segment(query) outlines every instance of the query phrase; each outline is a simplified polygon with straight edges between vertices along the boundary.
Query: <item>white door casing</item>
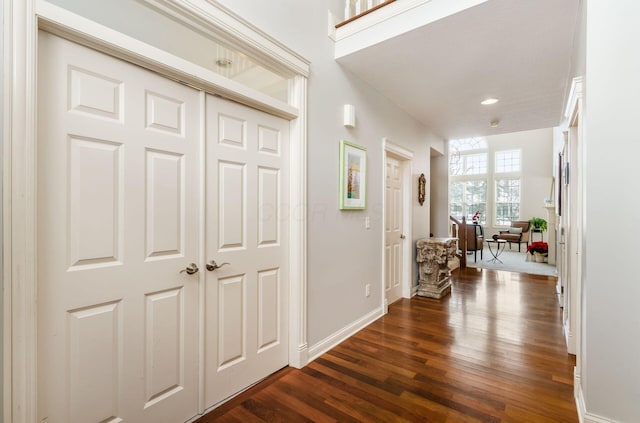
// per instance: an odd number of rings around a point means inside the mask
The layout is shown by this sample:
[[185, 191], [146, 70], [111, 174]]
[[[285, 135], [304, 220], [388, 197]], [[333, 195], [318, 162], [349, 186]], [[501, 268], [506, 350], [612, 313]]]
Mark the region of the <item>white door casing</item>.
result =
[[3, 84], [6, 88], [4, 97], [3, 178], [3, 271], [5, 311], [3, 348], [4, 352], [4, 420], [16, 423], [25, 423], [37, 420], [37, 346], [36, 215], [36, 102], [37, 32], [41, 28], [159, 73], [199, 88], [224, 93], [240, 102], [291, 119], [291, 174], [290, 209], [297, 218], [290, 221], [291, 235], [291, 325], [296, 329], [289, 334], [290, 364], [300, 368], [307, 363], [306, 322], [306, 135], [308, 62], [242, 19], [211, 2], [192, 7], [191, 0], [178, 3], [172, 0], [164, 1], [172, 6], [171, 15], [180, 15], [186, 28], [197, 31], [199, 27], [215, 28], [238, 45], [260, 52], [265, 60], [287, 69], [294, 75], [290, 90], [290, 107], [219, 77], [213, 73], [123, 34], [76, 15], [50, 3], [33, 0], [5, 0], [5, 46]]
[[586, 150], [584, 145], [583, 120], [584, 77], [577, 77], [573, 79], [565, 114], [568, 126], [568, 142], [570, 153], [569, 161], [570, 166], [568, 175], [569, 185], [567, 193], [570, 198], [571, 221], [569, 227], [567, 251], [567, 260], [569, 264], [568, 278], [569, 292], [564, 294], [568, 299], [568, 325], [566, 332], [571, 335], [567, 341], [568, 345], [568, 351], [576, 355], [576, 366], [574, 374], [574, 386], [577, 397], [581, 386], [581, 369], [584, 358], [582, 330], [583, 296], [582, 276], [584, 263], [583, 255], [586, 206], [584, 192], [585, 183], [584, 168]]
[[565, 321], [565, 333], [568, 352], [576, 355], [576, 379], [580, 378], [580, 371], [581, 359], [580, 355], [582, 300], [582, 256], [585, 206], [583, 192], [584, 182], [583, 169], [585, 152], [582, 135], [582, 119], [583, 77], [578, 77], [573, 80], [569, 98], [565, 112], [567, 120], [567, 137], [563, 154], [564, 170], [563, 181], [569, 184], [564, 187], [564, 200], [562, 221], [564, 225], [565, 237], [563, 271], [562, 275], [565, 279], [565, 307], [563, 314]]
[[389, 266], [387, 259], [387, 217], [389, 205], [386, 200], [387, 196], [387, 162], [389, 158], [400, 164], [400, 175], [402, 188], [401, 193], [401, 234], [405, 235], [405, 239], [402, 239], [401, 247], [400, 276], [400, 297], [408, 298], [412, 297], [411, 269], [411, 261], [413, 244], [412, 229], [412, 166], [414, 154], [411, 150], [407, 149], [385, 137], [382, 141], [382, 168], [386, 171], [382, 172], [382, 185], [383, 189], [382, 196], [384, 200], [382, 234], [384, 241], [382, 248], [381, 282], [383, 295], [382, 300], [382, 306], [385, 314], [388, 308], [387, 295], [387, 270]]
[[402, 297], [403, 251], [403, 244], [406, 237], [403, 233], [403, 189], [402, 166], [401, 162], [387, 155], [386, 161], [385, 178], [385, 261], [385, 291], [386, 301], [389, 305], [396, 301]]
[[123, 421], [185, 421], [197, 412], [198, 274], [179, 273], [199, 257], [199, 151], [201, 143], [200, 92], [150, 72], [42, 31], [39, 38], [38, 238], [38, 377], [39, 419], [54, 422]]
[[557, 192], [556, 196], [563, 196], [553, 200], [557, 203], [555, 207], [556, 219], [556, 229], [557, 255], [556, 264], [558, 279], [556, 285], [556, 291], [560, 305], [563, 309], [563, 315], [562, 319], [563, 327], [566, 319], [564, 314], [566, 310], [566, 279], [565, 268], [566, 240], [565, 225], [560, 207], [566, 202], [564, 195], [565, 190], [564, 185], [564, 178], [562, 175], [564, 167], [564, 155], [567, 148], [566, 145], [568, 137], [568, 131], [562, 131], [562, 145], [558, 155], [558, 173], [556, 177], [557, 187]]
[[208, 406], [214, 405], [287, 365], [288, 361], [288, 297], [289, 289], [288, 252], [288, 211], [285, 201], [288, 196], [289, 125], [287, 121], [207, 94], [206, 105], [207, 194], [207, 232], [206, 251], [207, 261], [214, 260], [220, 268], [206, 272], [205, 369], [205, 401]]
[[561, 264], [559, 268], [563, 294], [563, 325], [568, 351], [571, 350], [570, 344], [571, 332], [570, 325], [571, 327], [570, 310], [572, 306], [570, 299], [573, 289], [569, 280], [570, 270], [570, 253], [569, 255], [570, 233], [569, 222], [570, 214], [570, 204], [568, 190], [565, 180], [566, 175], [565, 170], [569, 162], [569, 142], [567, 133], [561, 153], [561, 171], [563, 174], [561, 177], [561, 201], [562, 213], [560, 221], [561, 247]]
[[567, 272], [569, 289], [567, 293], [569, 297], [569, 313], [566, 330], [567, 346], [567, 351], [572, 354], [576, 354], [576, 336], [576, 299], [578, 279], [580, 271], [578, 267], [578, 254], [579, 244], [578, 240], [579, 216], [578, 191], [579, 170], [578, 167], [578, 147], [575, 128], [569, 128], [569, 146], [567, 162], [569, 171], [566, 175], [568, 175], [567, 198], [567, 205], [566, 209], [567, 213], [566, 227], [567, 233]]

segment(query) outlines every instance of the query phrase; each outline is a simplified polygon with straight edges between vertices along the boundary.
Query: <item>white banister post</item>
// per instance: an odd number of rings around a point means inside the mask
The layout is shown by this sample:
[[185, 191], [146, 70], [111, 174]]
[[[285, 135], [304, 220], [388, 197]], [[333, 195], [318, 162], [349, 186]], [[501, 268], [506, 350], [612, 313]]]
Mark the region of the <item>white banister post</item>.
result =
[[352, 16], [351, 0], [345, 0], [345, 6], [344, 19], [345, 21], [351, 18], [353, 15]]
[[364, 11], [363, 8], [364, 4], [364, 0], [355, 0], [355, 15], [359, 15], [360, 14]]

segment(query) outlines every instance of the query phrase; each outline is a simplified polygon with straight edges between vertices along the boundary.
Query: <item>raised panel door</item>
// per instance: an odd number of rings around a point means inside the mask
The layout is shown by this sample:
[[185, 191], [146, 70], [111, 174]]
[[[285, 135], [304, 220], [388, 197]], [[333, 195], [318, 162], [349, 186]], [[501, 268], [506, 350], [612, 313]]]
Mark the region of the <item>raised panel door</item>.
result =
[[180, 270], [199, 259], [200, 168], [198, 154], [201, 144], [201, 93], [143, 69], [42, 31], [39, 36], [38, 125], [38, 233], [38, 420], [54, 423], [121, 422], [175, 422], [187, 420], [197, 413], [198, 361], [198, 275], [180, 274]]
[[288, 208], [284, 201], [288, 198], [288, 121], [212, 96], [208, 95], [206, 101], [206, 132], [207, 180], [206, 197], [206, 260], [214, 260], [220, 268], [206, 272], [205, 295], [205, 401], [207, 406], [212, 406], [260, 380], [288, 364]]
[[391, 157], [387, 156], [386, 160], [385, 179], [385, 294], [388, 305], [402, 297], [403, 243], [402, 233], [403, 225], [403, 188], [402, 167], [401, 162]]

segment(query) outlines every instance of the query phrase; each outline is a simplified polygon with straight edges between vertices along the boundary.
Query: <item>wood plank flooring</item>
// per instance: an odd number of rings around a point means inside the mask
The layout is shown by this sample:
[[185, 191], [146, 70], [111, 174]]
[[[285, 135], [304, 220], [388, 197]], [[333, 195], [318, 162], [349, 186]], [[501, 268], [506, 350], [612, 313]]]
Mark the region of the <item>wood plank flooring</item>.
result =
[[441, 301], [417, 297], [401, 300], [391, 306], [388, 314], [300, 370], [286, 368], [201, 418], [197, 423], [224, 422], [568, 422], [578, 422], [573, 395], [573, 379], [574, 357], [567, 354], [561, 327], [561, 312], [555, 294], [555, 278], [471, 268], [454, 271], [452, 295]]

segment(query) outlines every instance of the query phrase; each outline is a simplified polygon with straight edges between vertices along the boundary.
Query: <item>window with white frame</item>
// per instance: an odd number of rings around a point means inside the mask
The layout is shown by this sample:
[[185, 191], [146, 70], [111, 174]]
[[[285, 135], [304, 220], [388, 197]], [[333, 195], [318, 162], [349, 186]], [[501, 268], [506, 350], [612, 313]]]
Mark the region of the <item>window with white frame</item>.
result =
[[450, 187], [450, 215], [460, 219], [465, 216], [469, 221], [476, 211], [480, 211], [480, 223], [486, 223], [487, 209], [487, 188], [488, 158], [486, 138], [478, 138], [451, 140], [449, 146], [450, 155], [449, 160]]
[[460, 151], [458, 152], [473, 150], [485, 150], [489, 147], [487, 141], [485, 137], [474, 137], [472, 138], [458, 139], [450, 141], [450, 150]]
[[460, 161], [461, 165], [460, 174], [463, 175], [483, 175], [487, 173], [487, 153], [481, 153], [477, 154], [469, 154], [461, 155]]
[[451, 140], [449, 145], [450, 157], [449, 164], [450, 176], [477, 175], [486, 174], [488, 166], [487, 155], [487, 143], [485, 138], [470, 138], [469, 139]]
[[465, 181], [452, 182], [450, 185], [450, 215], [460, 219], [465, 216], [469, 221], [476, 211], [480, 211], [480, 219], [479, 223], [486, 224], [487, 184], [486, 180], [471, 180]]
[[495, 173], [506, 173], [521, 172], [521, 165], [520, 150], [509, 150], [507, 151], [499, 151], [495, 153]]
[[520, 208], [521, 186], [520, 180], [521, 172], [521, 150], [503, 150], [495, 152], [494, 170], [495, 192], [494, 200], [495, 220], [496, 226], [509, 225], [511, 221], [520, 220]]
[[520, 216], [520, 178], [504, 178], [495, 180], [495, 221], [496, 225], [509, 225], [511, 221], [519, 220]]

